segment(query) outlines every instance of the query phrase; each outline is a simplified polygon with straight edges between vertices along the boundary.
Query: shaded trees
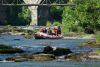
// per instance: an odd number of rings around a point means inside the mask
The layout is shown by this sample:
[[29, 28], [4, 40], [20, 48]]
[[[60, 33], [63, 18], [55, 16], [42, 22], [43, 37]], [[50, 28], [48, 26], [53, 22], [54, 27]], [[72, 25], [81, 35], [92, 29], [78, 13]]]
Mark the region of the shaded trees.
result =
[[[7, 12], [7, 16], [6, 25], [15, 25], [13, 26], [18, 25], [26, 25], [30, 23], [31, 19], [31, 13], [27, 6], [8, 6], [7, 9], [6, 14]], [[7, 0], [7, 2], [11, 3], [13, 1], [11, 0]], [[23, 0], [20, 0], [19, 4], [20, 3], [24, 3]], [[16, 1], [18, 0], [14, 0]], [[16, 3], [15, 1], [14, 3]]]
[[62, 14], [63, 18], [63, 25], [65, 29], [65, 26], [67, 30], [68, 29], [67, 31], [71, 30], [72, 32], [73, 30], [73, 29], [77, 31], [78, 29], [76, 28], [81, 27], [84, 29], [84, 28], [89, 26], [94, 29], [100, 29], [97, 27], [100, 27], [100, 21], [99, 23], [100, 19], [100, 11], [99, 10], [95, 10], [95, 8], [100, 8], [100, 4], [99, 6], [100, 1], [98, 0], [73, 0], [73, 3], [77, 5], [74, 7], [65, 7], [64, 11], [63, 12], [63, 16]]
[[[65, 6], [51, 6], [50, 11], [50, 17], [51, 15], [50, 21], [55, 22], [55, 21], [62, 22], [62, 15], [64, 7]], [[52, 3], [55, 4], [53, 3], [57, 3], [60, 4], [58, 3], [65, 4], [70, 0], [51, 0]]]

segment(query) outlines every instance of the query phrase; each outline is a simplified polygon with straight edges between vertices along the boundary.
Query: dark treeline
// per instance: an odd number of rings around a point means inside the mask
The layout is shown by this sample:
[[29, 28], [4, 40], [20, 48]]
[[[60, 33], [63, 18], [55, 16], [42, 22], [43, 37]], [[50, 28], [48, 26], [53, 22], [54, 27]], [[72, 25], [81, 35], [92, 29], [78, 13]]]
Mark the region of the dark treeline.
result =
[[[6, 18], [4, 22], [0, 22], [0, 25], [15, 25], [13, 26], [22, 25], [26, 25], [30, 24], [31, 20], [31, 13], [27, 6], [6, 6], [5, 8], [6, 12], [5, 10], [6, 16]], [[11, 3], [13, 0], [5, 0], [9, 3]], [[19, 4], [20, 3], [24, 3], [23, 0], [20, 0]], [[15, 1], [14, 3], [16, 3]], [[18, 0], [15, 0], [16, 1]], [[3, 7], [2, 8], [3, 10]]]

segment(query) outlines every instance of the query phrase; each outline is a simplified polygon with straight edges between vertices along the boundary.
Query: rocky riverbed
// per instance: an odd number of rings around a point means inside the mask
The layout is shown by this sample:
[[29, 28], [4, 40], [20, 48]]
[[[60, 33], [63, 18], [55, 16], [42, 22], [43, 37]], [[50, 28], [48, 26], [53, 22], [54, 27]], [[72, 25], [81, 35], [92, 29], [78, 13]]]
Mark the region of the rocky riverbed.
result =
[[[54, 48], [50, 46], [46, 46], [46, 48], [45, 46], [43, 52], [37, 52], [33, 54], [24, 54], [16, 56], [6, 58], [5, 60], [8, 61], [18, 62], [31, 61], [49, 61], [54, 60], [63, 61], [61, 60], [67, 61], [68, 60], [79, 61], [94, 60], [100, 60], [100, 53], [92, 52], [87, 52], [75, 53], [70, 50], [71, 49], [65, 48], [58, 48], [54, 49]], [[13, 53], [13, 50], [12, 51]]]

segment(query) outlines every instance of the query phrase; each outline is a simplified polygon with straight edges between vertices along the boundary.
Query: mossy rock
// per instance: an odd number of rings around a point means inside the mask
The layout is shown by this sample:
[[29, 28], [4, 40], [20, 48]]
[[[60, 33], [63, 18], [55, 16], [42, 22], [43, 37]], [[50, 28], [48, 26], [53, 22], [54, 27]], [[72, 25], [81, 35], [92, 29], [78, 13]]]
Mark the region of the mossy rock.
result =
[[32, 58], [33, 61], [48, 61], [56, 59], [55, 58], [55, 56], [51, 54], [39, 54], [37, 55], [33, 55]]
[[65, 56], [65, 59], [68, 59], [78, 61], [91, 60], [100, 60], [100, 53], [92, 52], [85, 52], [81, 53], [73, 53]]
[[10, 57], [6, 58], [7, 61], [11, 61], [20, 62], [27, 61], [28, 59], [21, 56], [17, 56], [15, 57]]
[[99, 48], [100, 47], [100, 43], [95, 41], [89, 41], [89, 42], [81, 44], [79, 47], [86, 47]]
[[17, 62], [28, 61], [48, 61], [56, 59], [55, 58], [55, 56], [51, 54], [37, 54], [33, 55], [25, 55], [21, 56], [11, 57], [6, 58], [7, 61], [13, 61]]
[[68, 59], [77, 61], [81, 61], [83, 59], [81, 57], [84, 55], [80, 53], [72, 53], [67, 55], [66, 54], [65, 59]]
[[22, 49], [18, 48], [13, 48], [13, 47], [2, 44], [0, 44], [0, 53], [6, 54], [15, 53], [20, 53], [24, 52]]
[[24, 37], [28, 39], [33, 38], [33, 35], [31, 35], [27, 33], [23, 35], [25, 36]]

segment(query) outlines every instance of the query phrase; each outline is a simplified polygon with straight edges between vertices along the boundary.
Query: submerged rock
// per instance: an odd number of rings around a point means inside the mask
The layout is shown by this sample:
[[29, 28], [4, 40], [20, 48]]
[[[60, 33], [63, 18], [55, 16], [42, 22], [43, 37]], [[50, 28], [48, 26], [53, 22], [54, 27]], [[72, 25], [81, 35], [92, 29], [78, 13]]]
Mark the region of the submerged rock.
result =
[[19, 39], [13, 39], [16, 40], [21, 40]]

